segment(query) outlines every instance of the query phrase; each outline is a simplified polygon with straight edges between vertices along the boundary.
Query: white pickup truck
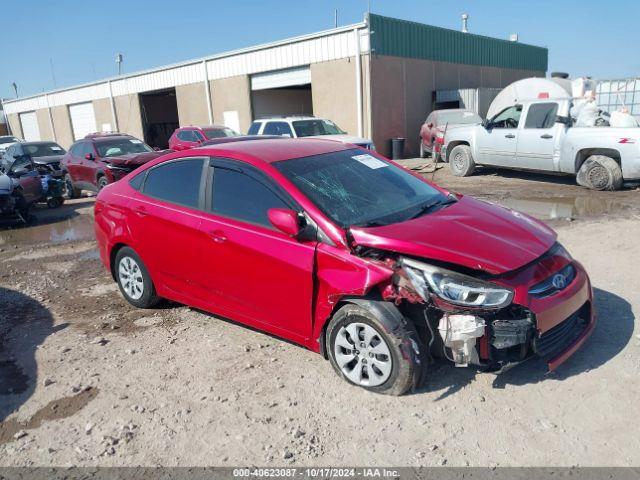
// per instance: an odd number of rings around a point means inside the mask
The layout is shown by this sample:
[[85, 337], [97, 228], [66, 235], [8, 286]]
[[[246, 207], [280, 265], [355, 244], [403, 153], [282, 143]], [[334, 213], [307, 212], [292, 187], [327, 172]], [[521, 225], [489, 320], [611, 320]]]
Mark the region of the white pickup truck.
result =
[[480, 125], [461, 126], [449, 129], [445, 134], [442, 158], [449, 163], [452, 173], [457, 176], [468, 176], [474, 172], [476, 165], [482, 165], [565, 174], [577, 176], [577, 183], [586, 187], [599, 190], [619, 190], [625, 181], [640, 181], [640, 128], [586, 127], [574, 127], [570, 113], [573, 101], [569, 99], [543, 99], [523, 101], [504, 109]]

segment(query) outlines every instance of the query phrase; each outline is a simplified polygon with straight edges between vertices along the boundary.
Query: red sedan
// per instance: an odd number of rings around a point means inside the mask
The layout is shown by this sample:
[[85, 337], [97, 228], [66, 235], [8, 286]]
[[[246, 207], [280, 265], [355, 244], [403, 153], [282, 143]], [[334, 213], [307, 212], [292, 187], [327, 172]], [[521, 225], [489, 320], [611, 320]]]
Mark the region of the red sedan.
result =
[[475, 124], [479, 124], [483, 121], [477, 114], [472, 111], [461, 109], [434, 110], [427, 118], [421, 128], [420, 135], [420, 157], [425, 158], [428, 154], [436, 158], [439, 154], [443, 141], [445, 130], [461, 125]]
[[216, 125], [211, 126], [199, 127], [195, 126], [183, 127], [176, 129], [169, 139], [169, 149], [176, 151], [186, 150], [200, 146], [206, 141], [214, 139], [239, 136], [239, 134], [226, 126]]
[[298, 343], [327, 357], [338, 374], [350, 383], [381, 393], [400, 394], [420, 384], [427, 364], [433, 357], [443, 357], [460, 366], [474, 365], [493, 370], [535, 355], [544, 358], [553, 370], [583, 343], [594, 327], [591, 284], [585, 271], [556, 240], [556, 234], [545, 224], [527, 215], [448, 192], [371, 151], [328, 140], [269, 139], [240, 141], [169, 154], [146, 165], [98, 193], [95, 209], [95, 227], [102, 262], [112, 275], [125, 299], [137, 307], [151, 308], [164, 298], [202, 309]]

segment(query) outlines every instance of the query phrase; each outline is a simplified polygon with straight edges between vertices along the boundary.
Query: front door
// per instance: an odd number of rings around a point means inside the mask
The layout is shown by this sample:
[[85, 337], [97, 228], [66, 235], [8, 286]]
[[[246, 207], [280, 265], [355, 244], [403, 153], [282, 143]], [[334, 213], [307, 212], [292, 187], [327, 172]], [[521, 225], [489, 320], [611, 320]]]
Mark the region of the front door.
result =
[[310, 336], [312, 323], [313, 271], [316, 241], [297, 241], [276, 229], [269, 223], [267, 211], [271, 208], [299, 208], [292, 199], [265, 175], [247, 164], [225, 160], [213, 160], [212, 191], [208, 200], [210, 212], [202, 222], [201, 231], [203, 242], [201, 271], [204, 275], [201, 281], [210, 291], [211, 303], [222, 313], [245, 323], [269, 330], [273, 333], [287, 336], [296, 335], [301, 342]]
[[505, 166], [514, 166], [516, 156], [519, 131], [520, 118], [522, 111], [522, 105], [515, 105], [504, 110], [492, 118], [484, 129], [480, 129], [477, 140], [479, 156], [479, 163], [488, 165]]
[[555, 141], [561, 128], [565, 127], [561, 124], [555, 122], [558, 110], [558, 103], [552, 102], [530, 104], [524, 120], [524, 128], [520, 129], [517, 148], [517, 168], [551, 171], [555, 170], [553, 160], [555, 148]]

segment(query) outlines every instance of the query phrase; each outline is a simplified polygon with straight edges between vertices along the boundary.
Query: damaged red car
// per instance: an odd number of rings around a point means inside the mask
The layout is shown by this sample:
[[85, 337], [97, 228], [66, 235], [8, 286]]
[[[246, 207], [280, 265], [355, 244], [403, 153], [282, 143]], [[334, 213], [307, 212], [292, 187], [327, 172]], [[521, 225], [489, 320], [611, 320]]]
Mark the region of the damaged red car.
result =
[[127, 300], [137, 307], [150, 308], [164, 298], [183, 303], [296, 342], [323, 355], [346, 381], [373, 391], [399, 395], [419, 385], [433, 358], [442, 357], [457, 365], [496, 370], [536, 355], [545, 359], [552, 370], [577, 350], [593, 330], [595, 322], [590, 281], [583, 267], [557, 242], [554, 231], [530, 216], [447, 191], [370, 151], [332, 141], [317, 139], [268, 139], [228, 143], [166, 155], [144, 165], [121, 181], [100, 190], [95, 207], [95, 226], [101, 258]]

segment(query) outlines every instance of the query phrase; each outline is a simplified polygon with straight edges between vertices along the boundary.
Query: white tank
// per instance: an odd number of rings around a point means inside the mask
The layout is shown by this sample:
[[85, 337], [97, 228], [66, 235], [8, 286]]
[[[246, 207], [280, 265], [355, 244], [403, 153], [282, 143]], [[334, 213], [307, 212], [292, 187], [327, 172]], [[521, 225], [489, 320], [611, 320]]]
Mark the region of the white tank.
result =
[[517, 81], [507, 86], [496, 96], [488, 110], [487, 118], [490, 118], [506, 108], [513, 105], [522, 100], [531, 100], [541, 98], [550, 98], [557, 99], [572, 98], [572, 80], [561, 78], [529, 78]]

